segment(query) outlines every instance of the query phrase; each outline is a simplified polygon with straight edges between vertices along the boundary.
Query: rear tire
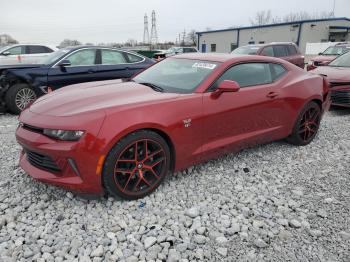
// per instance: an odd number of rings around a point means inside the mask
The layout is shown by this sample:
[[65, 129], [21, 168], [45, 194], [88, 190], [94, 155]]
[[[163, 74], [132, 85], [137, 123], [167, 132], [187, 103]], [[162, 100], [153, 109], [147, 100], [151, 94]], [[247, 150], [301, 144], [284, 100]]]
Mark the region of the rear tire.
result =
[[318, 104], [314, 102], [309, 102], [303, 109], [299, 115], [294, 126], [292, 133], [286, 140], [290, 143], [295, 145], [302, 146], [309, 144], [315, 137], [318, 131], [320, 125], [321, 117], [321, 110]]
[[169, 171], [171, 158], [169, 147], [165, 140], [161, 136], [154, 132], [147, 130], [141, 130], [130, 134], [120, 140], [111, 150], [106, 158], [102, 174], [102, 182], [108, 194], [130, 200], [138, 199], [150, 194], [160, 185]]
[[11, 86], [7, 92], [5, 97], [6, 105], [10, 112], [14, 114], [18, 114], [27, 107], [27, 105], [35, 101], [37, 97], [33, 89], [31, 88], [26, 84], [16, 84], [12, 86]]

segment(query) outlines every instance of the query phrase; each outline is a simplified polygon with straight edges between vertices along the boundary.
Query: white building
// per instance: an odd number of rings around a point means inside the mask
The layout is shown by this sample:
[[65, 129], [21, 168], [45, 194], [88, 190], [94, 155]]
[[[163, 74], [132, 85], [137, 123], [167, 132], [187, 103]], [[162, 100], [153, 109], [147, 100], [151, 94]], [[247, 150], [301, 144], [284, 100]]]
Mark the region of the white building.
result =
[[226, 53], [230, 52], [239, 46], [251, 44], [260, 44], [272, 42], [293, 42], [298, 45], [302, 53], [305, 53], [306, 43], [311, 42], [337, 42], [350, 41], [350, 19], [345, 17], [341, 18], [334, 18], [324, 19], [306, 20], [258, 26], [253, 26], [236, 28], [201, 32], [197, 32], [198, 40], [198, 49], [202, 52], [221, 52]]

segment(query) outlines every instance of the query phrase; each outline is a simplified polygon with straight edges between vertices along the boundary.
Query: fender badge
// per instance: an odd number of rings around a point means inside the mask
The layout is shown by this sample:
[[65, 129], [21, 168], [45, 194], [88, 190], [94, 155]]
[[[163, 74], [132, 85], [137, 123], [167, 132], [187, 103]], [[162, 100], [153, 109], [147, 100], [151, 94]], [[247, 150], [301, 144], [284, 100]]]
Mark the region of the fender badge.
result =
[[183, 120], [184, 127], [187, 128], [191, 126], [191, 119], [190, 118], [188, 119]]

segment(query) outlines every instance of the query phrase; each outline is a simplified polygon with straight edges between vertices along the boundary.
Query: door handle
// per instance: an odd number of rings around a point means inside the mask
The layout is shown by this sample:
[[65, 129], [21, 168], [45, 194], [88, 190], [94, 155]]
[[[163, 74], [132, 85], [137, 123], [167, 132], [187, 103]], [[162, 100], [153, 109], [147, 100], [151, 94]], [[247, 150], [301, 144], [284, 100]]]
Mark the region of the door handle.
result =
[[277, 97], [278, 95], [279, 94], [275, 92], [271, 92], [266, 95], [267, 97], [272, 99], [273, 98]]
[[95, 73], [95, 70], [91, 69], [89, 69], [88, 72], [89, 74], [94, 73]]

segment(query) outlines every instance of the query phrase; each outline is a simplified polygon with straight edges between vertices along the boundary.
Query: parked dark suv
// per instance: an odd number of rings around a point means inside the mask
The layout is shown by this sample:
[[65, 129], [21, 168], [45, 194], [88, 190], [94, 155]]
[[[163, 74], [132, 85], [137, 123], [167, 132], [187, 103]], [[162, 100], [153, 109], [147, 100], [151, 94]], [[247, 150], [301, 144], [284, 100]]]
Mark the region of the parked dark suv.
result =
[[64, 48], [52, 53], [43, 60], [42, 64], [34, 65], [14, 65], [5, 69], [1, 74], [0, 79], [0, 110], [7, 110], [18, 115], [29, 103], [33, 102], [36, 98], [56, 89], [69, 85], [102, 80], [119, 79], [129, 78], [135, 74], [155, 63], [153, 60], [132, 52], [105, 47], [91, 46], [74, 47]]
[[305, 64], [304, 63], [304, 57], [301, 53], [298, 48], [294, 43], [284, 42], [274, 43], [264, 44], [252, 45], [242, 46], [232, 51], [232, 54], [251, 55], [258, 55], [276, 57], [283, 59], [299, 67], [304, 68]]

